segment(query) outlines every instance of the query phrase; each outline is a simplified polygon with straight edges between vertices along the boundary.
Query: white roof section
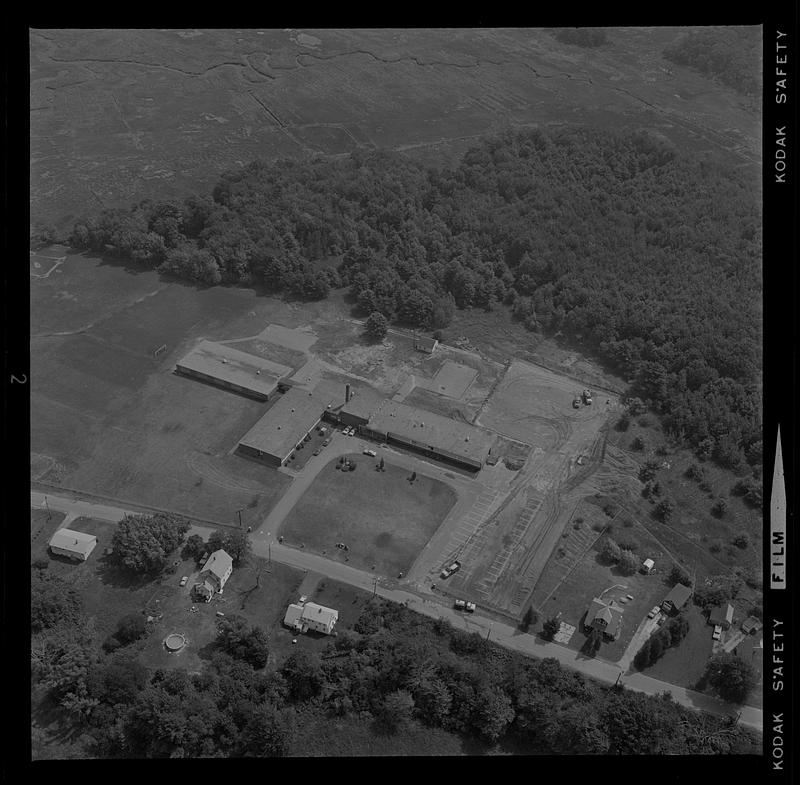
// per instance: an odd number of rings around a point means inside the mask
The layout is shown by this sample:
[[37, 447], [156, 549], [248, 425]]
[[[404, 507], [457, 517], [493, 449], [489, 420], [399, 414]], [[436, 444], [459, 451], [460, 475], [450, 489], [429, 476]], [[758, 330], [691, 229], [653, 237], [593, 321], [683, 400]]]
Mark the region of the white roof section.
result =
[[643, 565], [644, 567], [648, 569], [652, 569], [654, 565], [654, 560], [648, 558], [648, 559], [644, 560]]
[[55, 533], [49, 542], [50, 547], [62, 549], [87, 556], [96, 545], [97, 541], [97, 536], [63, 528]]
[[210, 571], [222, 581], [225, 577], [229, 569], [232, 569], [232, 557], [223, 550], [220, 549], [212, 553], [205, 565], [202, 572]]
[[338, 620], [338, 611], [317, 604], [312, 602], [307, 602], [303, 607], [302, 617], [304, 621], [312, 620], [327, 625]]

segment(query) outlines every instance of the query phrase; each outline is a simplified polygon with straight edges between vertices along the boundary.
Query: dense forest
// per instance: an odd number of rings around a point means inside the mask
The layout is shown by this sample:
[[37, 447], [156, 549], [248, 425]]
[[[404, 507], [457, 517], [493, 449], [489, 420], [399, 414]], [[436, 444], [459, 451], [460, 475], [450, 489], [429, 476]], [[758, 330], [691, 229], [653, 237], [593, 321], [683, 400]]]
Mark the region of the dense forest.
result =
[[663, 53], [668, 60], [679, 65], [690, 66], [705, 75], [714, 77], [746, 96], [761, 97], [761, 65], [762, 56], [760, 36], [751, 28], [729, 27], [713, 27], [689, 33], [665, 49]]
[[[680, 707], [668, 695], [654, 697], [620, 688], [605, 688], [561, 667], [555, 659], [533, 660], [500, 648], [476, 633], [466, 634], [442, 620], [431, 620], [392, 602], [368, 604], [351, 631], [341, 631], [319, 655], [300, 648], [274, 667], [263, 668], [268, 656], [266, 635], [259, 628], [247, 629], [244, 620], [229, 619], [200, 672], [145, 668], [128, 647], [139, 634], [126, 619], [124, 646], [104, 655], [92, 642], [92, 627], [81, 618], [78, 597], [58, 595], [58, 581], [42, 573], [34, 584], [33, 620], [38, 631], [32, 640], [33, 679], [69, 714], [72, 727], [83, 734], [87, 757], [201, 757], [278, 756], [295, 753], [298, 728], [314, 719], [335, 718], [366, 722], [380, 735], [399, 733], [410, 724], [447, 730], [488, 747], [505, 742], [530, 753], [573, 754], [716, 754], [759, 753], [759, 739], [728, 717], [719, 718]], [[52, 613], [54, 605], [65, 605], [69, 618], [55, 618]], [[46, 742], [35, 736], [36, 746]]]
[[[420, 328], [446, 327], [456, 308], [508, 308], [528, 329], [575, 339], [632, 381], [631, 394], [644, 398], [662, 417], [666, 430], [729, 468], [742, 472], [748, 462], [759, 478], [761, 459], [760, 408], [761, 236], [759, 195], [745, 176], [718, 163], [674, 148], [665, 138], [643, 132], [613, 132], [590, 128], [515, 131], [481, 141], [454, 168], [430, 169], [396, 154], [359, 152], [337, 160], [258, 162], [223, 175], [210, 196], [194, 196], [182, 202], [144, 202], [129, 210], [110, 210], [75, 225], [69, 240], [74, 247], [112, 254], [203, 284], [243, 283], [312, 300], [326, 297], [331, 287], [347, 287], [364, 315], [378, 311], [388, 319]], [[339, 261], [337, 269], [316, 264], [332, 257]]]

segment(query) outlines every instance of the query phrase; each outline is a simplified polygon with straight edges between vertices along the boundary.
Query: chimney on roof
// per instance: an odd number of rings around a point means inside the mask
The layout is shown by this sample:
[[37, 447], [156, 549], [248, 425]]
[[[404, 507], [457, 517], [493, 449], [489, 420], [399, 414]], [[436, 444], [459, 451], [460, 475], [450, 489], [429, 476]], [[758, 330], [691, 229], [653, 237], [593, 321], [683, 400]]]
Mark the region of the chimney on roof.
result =
[[345, 395], [345, 403], [349, 403], [349, 402], [351, 398], [351, 387], [349, 383], [346, 384]]

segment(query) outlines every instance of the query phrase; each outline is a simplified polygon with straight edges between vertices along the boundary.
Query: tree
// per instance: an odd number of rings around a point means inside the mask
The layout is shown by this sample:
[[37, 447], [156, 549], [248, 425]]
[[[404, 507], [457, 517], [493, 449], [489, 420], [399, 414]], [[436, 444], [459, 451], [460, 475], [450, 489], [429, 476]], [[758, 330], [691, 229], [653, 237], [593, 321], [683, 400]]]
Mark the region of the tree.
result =
[[379, 466], [379, 470], [382, 472], [386, 471], [385, 470], [385, 462], [383, 457], [380, 458]]
[[689, 620], [682, 614], [679, 615], [669, 620], [664, 628], [669, 635], [670, 641], [670, 646], [676, 646], [685, 636], [689, 629]]
[[56, 575], [42, 570], [36, 570], [31, 577], [31, 631], [36, 632], [51, 628], [62, 623], [73, 624], [77, 622], [82, 612], [83, 604], [81, 597], [74, 588]]
[[645, 442], [641, 437], [637, 436], [632, 441], [631, 445], [631, 449], [635, 451], [643, 451], [645, 448]]
[[306, 701], [319, 693], [322, 685], [322, 674], [318, 657], [302, 649], [301, 649], [291, 654], [284, 662], [281, 671], [286, 680], [291, 699], [295, 701]]
[[615, 564], [620, 558], [621, 554], [621, 550], [616, 541], [609, 537], [606, 536], [600, 550], [600, 554], [604, 561], [609, 564]]
[[686, 477], [693, 480], [699, 482], [703, 480], [705, 476], [705, 470], [696, 463], [692, 463], [687, 469], [685, 473]]
[[515, 714], [511, 700], [504, 690], [495, 685], [485, 684], [477, 692], [472, 723], [475, 728], [482, 737], [491, 743], [497, 742], [505, 733], [510, 723], [514, 720]]
[[142, 613], [133, 613], [125, 616], [119, 620], [114, 636], [124, 645], [137, 640], [145, 634], [146, 630], [146, 622]]
[[192, 534], [187, 539], [182, 552], [184, 557], [185, 558], [190, 559], [199, 560], [207, 550], [207, 546], [201, 535], [197, 534]]
[[414, 709], [414, 699], [407, 690], [396, 690], [385, 697], [378, 713], [378, 721], [385, 730], [391, 733], [397, 732], [409, 723]]
[[383, 314], [377, 311], [370, 314], [365, 323], [365, 333], [375, 341], [382, 341], [386, 336], [388, 332], [388, 322]]
[[221, 548], [231, 556], [234, 566], [237, 566], [244, 562], [251, 553], [252, 546], [250, 540], [246, 532], [240, 529], [214, 530], [209, 537], [207, 548], [212, 553]]
[[669, 520], [674, 510], [674, 504], [671, 500], [664, 498], [656, 505], [655, 512], [656, 516], [661, 520], [665, 522]]
[[680, 583], [691, 588], [692, 581], [688, 572], [678, 564], [673, 564], [669, 575], [669, 579], [672, 585]]
[[634, 658], [634, 665], [638, 670], [642, 670], [649, 666], [653, 660], [652, 658], [651, 645], [651, 638], [647, 638], [639, 649]]
[[639, 559], [633, 551], [627, 549], [623, 549], [618, 563], [618, 567], [624, 575], [631, 575], [635, 573], [639, 566]]
[[241, 734], [241, 743], [244, 755], [248, 757], [283, 757], [288, 753], [295, 728], [294, 715], [291, 710], [279, 710], [268, 702], [255, 708], [250, 715]]
[[159, 513], [150, 516], [144, 515], [126, 516], [117, 526], [112, 541], [112, 559], [121, 566], [133, 572], [150, 573], [163, 569], [169, 556], [181, 543], [190, 526], [188, 522], [179, 516], [166, 513]]
[[553, 640], [554, 637], [558, 632], [560, 628], [560, 623], [557, 617], [551, 617], [544, 622], [542, 632], [543, 637], [547, 640]]
[[221, 650], [229, 654], [234, 658], [248, 663], [255, 668], [262, 668], [267, 664], [269, 652], [266, 632], [262, 628], [255, 626], [251, 627], [245, 617], [234, 615], [223, 618], [218, 627], [217, 643]]
[[747, 662], [730, 653], [712, 657], [707, 667], [706, 674], [709, 683], [724, 700], [742, 704], [756, 683], [756, 675], [752, 666]]
[[538, 614], [534, 611], [533, 606], [529, 606], [522, 618], [520, 627], [524, 632], [528, 632], [531, 626], [532, 625], [537, 623], [538, 619]]

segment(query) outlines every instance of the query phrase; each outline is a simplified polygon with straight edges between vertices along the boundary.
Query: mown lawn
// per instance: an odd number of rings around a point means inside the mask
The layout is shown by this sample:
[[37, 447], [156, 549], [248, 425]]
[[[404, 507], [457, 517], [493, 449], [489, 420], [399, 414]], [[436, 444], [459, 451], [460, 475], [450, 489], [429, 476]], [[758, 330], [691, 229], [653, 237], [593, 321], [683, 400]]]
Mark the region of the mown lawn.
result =
[[385, 472], [375, 470], [381, 456], [373, 458], [360, 454], [346, 456], [358, 465], [355, 472], [344, 472], [336, 469], [336, 460], [325, 466], [309, 489], [289, 514], [282, 528], [282, 534], [292, 544], [301, 543], [315, 551], [334, 551], [337, 541], [348, 545], [347, 557], [354, 567], [370, 569], [374, 566], [377, 573], [390, 575], [406, 571], [455, 503], [456, 493], [442, 482], [418, 473], [415, 482], [410, 482], [410, 471], [385, 461]]

